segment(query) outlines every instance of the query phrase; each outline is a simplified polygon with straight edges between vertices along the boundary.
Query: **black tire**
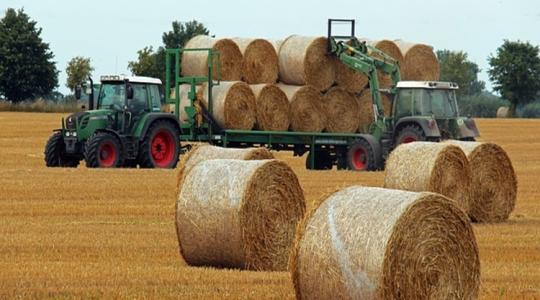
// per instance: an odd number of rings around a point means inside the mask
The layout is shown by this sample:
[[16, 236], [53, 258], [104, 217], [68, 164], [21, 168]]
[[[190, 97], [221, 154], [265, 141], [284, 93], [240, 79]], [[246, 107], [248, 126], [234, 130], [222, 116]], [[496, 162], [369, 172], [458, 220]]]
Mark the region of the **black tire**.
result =
[[80, 161], [77, 157], [69, 156], [65, 153], [65, 145], [62, 134], [61, 132], [55, 132], [49, 139], [46, 144], [44, 153], [45, 157], [44, 159], [47, 167], [67, 167], [74, 168], [78, 166]]
[[117, 137], [112, 134], [104, 132], [97, 132], [88, 139], [86, 143], [85, 156], [86, 166], [89, 168], [116, 168], [123, 165], [123, 156], [120, 142]]
[[165, 120], [158, 120], [153, 123], [149, 129], [140, 146], [139, 153], [138, 162], [141, 168], [175, 168], [178, 162], [180, 150], [179, 132], [176, 126], [172, 122]]
[[347, 154], [347, 165], [349, 170], [358, 171], [374, 171], [379, 169], [377, 162], [375, 151], [367, 141], [363, 139], [359, 139], [352, 143], [349, 147]]
[[403, 143], [408, 143], [418, 141], [426, 141], [426, 136], [423, 130], [419, 126], [415, 125], [408, 125], [404, 127], [399, 131], [399, 132], [396, 139], [395, 144], [397, 146]]
[[[332, 169], [333, 165], [333, 161], [331, 156], [329, 152], [324, 150], [319, 150], [321, 151], [316, 151], [315, 158], [315, 162], [313, 170], [328, 170]], [[312, 169], [310, 165], [311, 157], [311, 151], [309, 151], [305, 161], [305, 165], [308, 170]]]

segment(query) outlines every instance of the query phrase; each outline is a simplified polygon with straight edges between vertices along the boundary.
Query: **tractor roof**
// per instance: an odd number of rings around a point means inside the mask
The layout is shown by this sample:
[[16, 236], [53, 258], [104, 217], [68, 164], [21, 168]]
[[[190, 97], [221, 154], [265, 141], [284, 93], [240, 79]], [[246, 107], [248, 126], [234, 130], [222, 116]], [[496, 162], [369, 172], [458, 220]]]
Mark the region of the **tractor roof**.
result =
[[122, 81], [127, 80], [128, 82], [141, 83], [152, 84], [156, 84], [161, 85], [162, 83], [160, 79], [156, 78], [140, 76], [136, 76], [116, 75], [105, 75], [100, 77], [102, 82], [111, 81]]
[[397, 88], [413, 88], [434, 89], [451, 89], [455, 90], [459, 89], [459, 87], [456, 83], [450, 82], [428, 81], [401, 81], [397, 83]]

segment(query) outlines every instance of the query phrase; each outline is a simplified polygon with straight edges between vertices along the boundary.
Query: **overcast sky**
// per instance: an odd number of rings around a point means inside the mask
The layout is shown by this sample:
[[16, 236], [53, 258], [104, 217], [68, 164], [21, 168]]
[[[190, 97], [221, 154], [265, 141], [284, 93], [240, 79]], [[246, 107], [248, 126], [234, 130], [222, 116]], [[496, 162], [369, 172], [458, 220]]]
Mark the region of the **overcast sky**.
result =
[[488, 67], [487, 59], [502, 43], [504, 39], [528, 41], [535, 45], [540, 45], [540, 0], [505, 0], [485, 1], [463, 0], [442, 1], [412, 0], [362, 1], [357, 0], [295, 1], [274, 0], [270, 1], [240, 0], [214, 1], [204, 0], [182, 1], [163, 0], [141, 1], [106, 1], [102, 0], [70, 1], [36, 0], [32, 1], [0, 0], [0, 11], [3, 15], [7, 8], [24, 8], [27, 14], [43, 28], [42, 38], [49, 43], [60, 71], [59, 90], [63, 93], [67, 93], [65, 68], [68, 61], [75, 56], [90, 57], [95, 70], [93, 75], [96, 79], [103, 74], [122, 73], [129, 74], [127, 67], [128, 61], [136, 59], [136, 51], [146, 46], [160, 47], [162, 33], [171, 29], [172, 20], [187, 21], [195, 19], [203, 22], [213, 35], [220, 37], [247, 37], [282, 38], [291, 34], [312, 35], [325, 35], [327, 18], [353, 18], [357, 20], [357, 36], [375, 39], [402, 39], [430, 44], [439, 49], [464, 50], [469, 54], [469, 58], [478, 64], [482, 70], [480, 77], [491, 88], [486, 71]]

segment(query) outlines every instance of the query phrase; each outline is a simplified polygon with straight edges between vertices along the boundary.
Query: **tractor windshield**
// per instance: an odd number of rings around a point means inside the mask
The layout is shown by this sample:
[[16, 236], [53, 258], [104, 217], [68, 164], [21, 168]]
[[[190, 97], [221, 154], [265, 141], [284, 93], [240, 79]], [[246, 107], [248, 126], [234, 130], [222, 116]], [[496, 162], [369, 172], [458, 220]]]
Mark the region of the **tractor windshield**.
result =
[[433, 115], [437, 118], [454, 118], [458, 116], [455, 94], [454, 91], [450, 90], [443, 89], [439, 90], [435, 89], [422, 89], [422, 95], [417, 101], [415, 108], [417, 108], [417, 113], [424, 115]]
[[103, 83], [100, 90], [99, 94], [98, 103], [98, 109], [108, 109], [116, 107], [119, 108], [123, 107], [125, 100], [125, 86], [124, 82], [118, 82], [116, 83]]

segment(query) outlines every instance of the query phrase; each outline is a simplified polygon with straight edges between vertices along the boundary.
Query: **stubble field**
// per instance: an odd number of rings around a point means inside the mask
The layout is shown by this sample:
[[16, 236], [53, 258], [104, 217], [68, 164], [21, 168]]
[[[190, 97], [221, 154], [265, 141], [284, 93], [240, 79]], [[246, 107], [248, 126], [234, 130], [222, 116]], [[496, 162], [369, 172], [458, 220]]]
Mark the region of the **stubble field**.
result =
[[[175, 170], [104, 170], [44, 168], [43, 148], [53, 128], [58, 127], [62, 114], [16, 113], [0, 113], [0, 298], [184, 298], [188, 299], [229, 298], [259, 299], [263, 298], [294, 299], [294, 290], [288, 272], [253, 272], [187, 267], [179, 255], [174, 222], [175, 192]], [[486, 120], [477, 120], [482, 136], [479, 140], [497, 142], [509, 153], [517, 173], [519, 183], [517, 205], [509, 221], [500, 224], [482, 225], [475, 224], [474, 228], [480, 250], [482, 281], [480, 296], [487, 299], [540, 299], [540, 120]], [[276, 153], [277, 157], [289, 163], [298, 175], [309, 205], [322, 195], [337, 188], [357, 184], [380, 187], [383, 182], [383, 172], [363, 173], [328, 171], [308, 171], [304, 169], [304, 158], [293, 158], [291, 153]]]

